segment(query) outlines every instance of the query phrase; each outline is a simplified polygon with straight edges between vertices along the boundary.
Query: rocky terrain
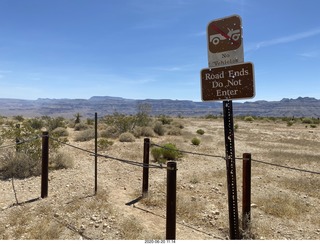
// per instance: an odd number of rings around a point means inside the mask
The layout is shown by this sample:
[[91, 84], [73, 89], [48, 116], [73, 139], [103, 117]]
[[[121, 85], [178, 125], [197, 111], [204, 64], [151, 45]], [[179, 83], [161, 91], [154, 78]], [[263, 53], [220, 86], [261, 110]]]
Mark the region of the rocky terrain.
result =
[[[98, 157], [98, 193], [94, 196], [94, 157], [89, 153], [67, 145], [62, 148], [74, 158], [74, 167], [70, 169], [55, 170], [49, 173], [49, 190], [47, 198], [40, 199], [40, 177], [33, 177], [25, 179], [1, 180], [0, 222], [0, 239], [91, 239], [124, 240], [136, 239], [140, 240], [165, 239], [166, 170], [151, 168], [150, 173], [148, 197], [139, 201], [142, 185], [142, 168], [115, 160]], [[251, 230], [242, 234], [244, 239], [291, 240], [320, 240], [320, 196], [319, 192], [320, 182], [319, 174], [290, 169], [291, 167], [315, 172], [319, 171], [320, 128], [316, 127], [312, 128], [301, 123], [297, 123], [289, 127], [281, 120], [262, 120], [250, 121], [236, 120], [237, 130], [235, 135], [236, 157], [241, 158], [243, 153], [252, 153], [252, 197]], [[221, 158], [185, 153], [177, 162], [177, 239], [186, 240], [226, 240], [229, 235], [227, 188], [225, 161]], [[151, 138], [152, 143], [161, 145], [167, 142], [173, 142], [181, 151], [224, 156], [223, 119], [176, 118], [175, 121], [183, 126], [182, 135], [172, 135], [156, 136]], [[143, 138], [136, 138], [135, 142], [121, 142], [115, 139], [113, 145], [105, 150], [99, 150], [99, 153], [119, 158], [141, 162], [143, 155]], [[74, 138], [79, 132], [69, 128], [69, 144], [90, 151], [94, 151], [94, 140], [83, 142], [74, 142]], [[237, 174], [239, 215], [241, 227], [242, 175], [242, 159], [237, 159]], [[192, 145], [191, 140], [194, 136], [202, 140], [199, 146]], [[201, 136], [195, 132], [199, 129], [203, 129], [205, 133]], [[261, 163], [261, 161], [276, 164], [272, 165]]]
[[[79, 113], [86, 117], [93, 117], [95, 112], [102, 116], [116, 112], [127, 114], [136, 114], [138, 104], [145, 103], [151, 105], [153, 115], [165, 114], [175, 116], [204, 116], [209, 114], [218, 115], [222, 114], [222, 107], [221, 102], [196, 102], [185, 100], [153, 99], [137, 100], [105, 96], [96, 96], [89, 99], [44, 99], [40, 98], [36, 100], [6, 99], [0, 99], [0, 115], [5, 116], [21, 115], [26, 117], [55, 116], [72, 117], [74, 114]], [[247, 115], [267, 117], [320, 117], [320, 100], [306, 97], [304, 98], [300, 97], [296, 99], [283, 99], [280, 101], [265, 101], [247, 102], [241, 103], [234, 100], [234, 115]]]

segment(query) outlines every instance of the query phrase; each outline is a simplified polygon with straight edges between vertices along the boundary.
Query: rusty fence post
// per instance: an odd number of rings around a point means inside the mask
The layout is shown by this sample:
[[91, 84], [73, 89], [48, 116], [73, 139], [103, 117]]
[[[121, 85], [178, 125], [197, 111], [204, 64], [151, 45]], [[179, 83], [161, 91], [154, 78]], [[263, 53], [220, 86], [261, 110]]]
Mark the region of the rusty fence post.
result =
[[149, 162], [150, 142], [150, 140], [149, 138], [145, 138], [144, 140], [144, 144], [143, 161], [144, 166], [143, 169], [143, 173], [142, 190], [142, 197], [147, 197], [148, 193], [149, 175], [149, 166], [148, 168]]
[[49, 154], [49, 133], [46, 131], [42, 133], [42, 165], [41, 184], [41, 198], [46, 198], [48, 195], [48, 172]]
[[251, 154], [249, 153], [244, 153], [243, 156], [243, 191], [242, 216], [242, 226], [244, 231], [250, 229], [251, 213]]
[[177, 169], [176, 162], [168, 162], [167, 165], [167, 196], [166, 217], [166, 239], [169, 240], [175, 240], [176, 238], [176, 187]]

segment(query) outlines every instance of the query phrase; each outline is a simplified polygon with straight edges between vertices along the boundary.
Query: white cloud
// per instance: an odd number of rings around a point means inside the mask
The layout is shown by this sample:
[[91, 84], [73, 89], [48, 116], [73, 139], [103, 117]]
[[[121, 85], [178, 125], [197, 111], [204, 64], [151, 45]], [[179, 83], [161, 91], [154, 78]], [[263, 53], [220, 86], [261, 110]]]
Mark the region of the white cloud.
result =
[[318, 28], [316, 29], [311, 30], [304, 32], [302, 32], [287, 36], [276, 38], [266, 41], [262, 41], [251, 45], [247, 51], [257, 50], [261, 48], [266, 47], [282, 44], [293, 42], [311, 37], [315, 36], [320, 34], [320, 28]]
[[316, 58], [320, 56], [320, 51], [318, 50], [314, 50], [312, 51], [301, 53], [298, 55], [301, 56], [305, 58]]

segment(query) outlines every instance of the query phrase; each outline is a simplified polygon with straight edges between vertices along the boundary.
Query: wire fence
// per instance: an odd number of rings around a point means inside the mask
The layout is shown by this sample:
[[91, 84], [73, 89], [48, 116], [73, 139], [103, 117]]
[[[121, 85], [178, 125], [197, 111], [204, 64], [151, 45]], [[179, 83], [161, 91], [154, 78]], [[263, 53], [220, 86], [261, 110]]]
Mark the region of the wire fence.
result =
[[[67, 147], [70, 147], [83, 152], [87, 153], [91, 156], [99, 157], [108, 159], [112, 160], [128, 165], [135, 166], [143, 168], [147, 168], [164, 169], [169, 170], [171, 169], [161, 164], [149, 163], [148, 164], [141, 162], [130, 160], [112, 156], [99, 153], [76, 146], [49, 135], [36, 135], [31, 138], [7, 145], [0, 146], [0, 150], [4, 149], [13, 148], [18, 146], [22, 144], [30, 143], [34, 141], [44, 137], [48, 137], [49, 139], [61, 144]], [[196, 156], [201, 156], [226, 160], [225, 156], [209, 154], [176, 149], [166, 147], [155, 143], [149, 142], [149, 146], [154, 147], [158, 147], [167, 150], [171, 150], [176, 151], [183, 154], [188, 154]], [[319, 175], [320, 173], [316, 171], [292, 167], [275, 163], [268, 162], [262, 161], [264, 160], [251, 159], [251, 162], [254, 162], [270, 166], [277, 167], [284, 169], [297, 171], [300, 172], [314, 174]], [[16, 189], [14, 182], [14, 177], [12, 176], [11, 182], [14, 195], [16, 203], [11, 206], [20, 204], [18, 200]], [[239, 157], [235, 159], [242, 160], [246, 160], [246, 159]], [[88, 236], [86, 239], [90, 239]]]
[[[139, 162], [126, 159], [123, 159], [111, 156], [98, 153], [97, 156], [118, 161], [130, 165], [141, 167], [145, 167], [163, 169], [167, 168], [161, 164], [146, 164]], [[225, 160], [226, 158], [225, 156], [209, 154], [202, 153], [176, 149], [170, 148], [150, 142], [150, 146], [158, 147], [163, 149], [175, 151], [186, 154], [209, 157], [214, 158], [219, 158]], [[268, 162], [261, 160], [259, 160], [252, 158], [251, 161], [254, 162], [272, 166], [286, 169], [291, 170], [314, 174], [320, 174], [320, 172], [304, 169], [297, 168], [280, 164]], [[43, 135], [36, 135], [31, 138], [14, 143], [0, 146], [0, 150], [5, 149], [16, 147], [23, 144], [32, 142], [39, 139], [43, 137]], [[48, 135], [49, 139], [53, 140], [59, 143], [72, 148], [88, 153], [92, 156], [96, 155], [94, 151], [88, 150], [62, 141], [57, 138]], [[235, 157], [239, 160], [243, 160], [243, 157]]]

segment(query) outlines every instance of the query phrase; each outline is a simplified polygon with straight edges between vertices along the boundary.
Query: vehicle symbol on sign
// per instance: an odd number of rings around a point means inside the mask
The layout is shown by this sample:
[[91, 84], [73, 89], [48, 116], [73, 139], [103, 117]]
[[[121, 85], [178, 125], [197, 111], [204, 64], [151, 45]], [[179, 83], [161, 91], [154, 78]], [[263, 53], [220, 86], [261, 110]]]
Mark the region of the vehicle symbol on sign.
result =
[[[231, 29], [228, 28], [228, 31], [227, 36], [230, 37], [230, 40], [237, 41], [240, 39], [240, 29], [235, 30]], [[214, 45], [218, 45], [221, 41], [228, 39], [226, 37], [219, 33], [219, 34], [210, 35], [210, 43], [211, 41]]]

